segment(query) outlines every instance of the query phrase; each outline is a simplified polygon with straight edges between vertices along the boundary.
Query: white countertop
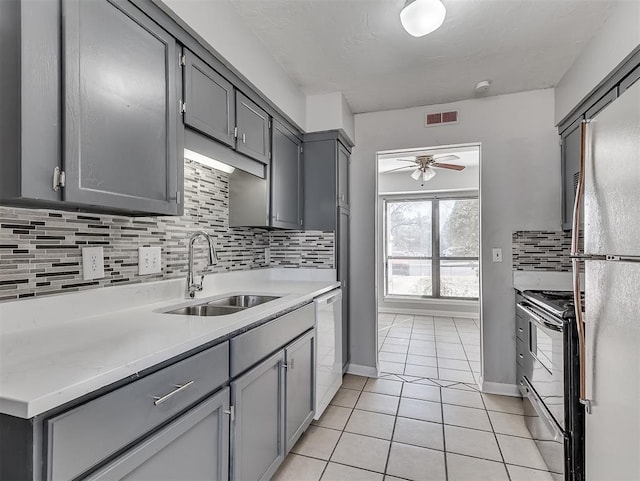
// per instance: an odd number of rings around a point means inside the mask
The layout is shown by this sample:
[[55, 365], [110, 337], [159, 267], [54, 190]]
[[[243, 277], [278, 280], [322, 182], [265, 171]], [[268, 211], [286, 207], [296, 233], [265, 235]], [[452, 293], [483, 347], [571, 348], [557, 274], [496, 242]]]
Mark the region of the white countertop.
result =
[[183, 297], [184, 280], [180, 279], [98, 289], [76, 293], [4, 303], [0, 303], [0, 412], [23, 418], [30, 418], [195, 348], [229, 335], [261, 320], [306, 302], [340, 285], [335, 279], [335, 270], [295, 269], [264, 269], [211, 275], [205, 278], [203, 291], [197, 295], [196, 301], [236, 294], [279, 295], [280, 299], [230, 315], [207, 317], [172, 315], [158, 312], [191, 303]]

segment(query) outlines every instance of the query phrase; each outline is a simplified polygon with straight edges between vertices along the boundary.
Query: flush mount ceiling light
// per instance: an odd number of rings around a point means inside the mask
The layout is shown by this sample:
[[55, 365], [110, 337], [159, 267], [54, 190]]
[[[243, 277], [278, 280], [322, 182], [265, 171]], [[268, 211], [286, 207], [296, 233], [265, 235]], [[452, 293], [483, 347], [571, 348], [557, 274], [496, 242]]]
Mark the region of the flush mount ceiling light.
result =
[[189, 160], [194, 161], [207, 166], [230, 174], [234, 172], [235, 168], [216, 160], [206, 156], [194, 151], [188, 149], [184, 149], [184, 158]]
[[408, 0], [400, 13], [400, 20], [405, 30], [411, 35], [415, 37], [421, 37], [434, 31], [440, 27], [445, 19], [446, 9], [440, 0]]

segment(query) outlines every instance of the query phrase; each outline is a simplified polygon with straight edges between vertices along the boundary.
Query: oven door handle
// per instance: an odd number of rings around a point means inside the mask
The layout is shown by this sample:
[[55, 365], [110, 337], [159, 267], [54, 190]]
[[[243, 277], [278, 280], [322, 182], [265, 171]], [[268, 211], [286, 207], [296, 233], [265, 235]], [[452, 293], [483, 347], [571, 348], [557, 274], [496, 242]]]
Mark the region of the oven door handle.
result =
[[531, 385], [528, 379], [525, 376], [523, 379], [525, 392], [528, 399], [530, 401], [536, 412], [542, 420], [553, 436], [554, 441], [561, 442], [564, 438], [564, 434], [550, 414], [547, 409], [537, 395]]
[[554, 322], [549, 319], [543, 317], [534, 310], [535, 308], [530, 304], [526, 302], [521, 302], [517, 304], [517, 307], [530, 317], [535, 323], [541, 327], [558, 332], [563, 332], [563, 326], [561, 322]]

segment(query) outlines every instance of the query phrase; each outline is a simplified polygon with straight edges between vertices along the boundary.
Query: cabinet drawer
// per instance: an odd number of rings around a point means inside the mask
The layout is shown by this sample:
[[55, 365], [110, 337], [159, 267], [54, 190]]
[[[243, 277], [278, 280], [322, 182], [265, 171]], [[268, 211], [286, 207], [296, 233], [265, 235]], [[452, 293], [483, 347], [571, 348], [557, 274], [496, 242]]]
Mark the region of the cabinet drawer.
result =
[[313, 304], [309, 304], [303, 307], [231, 339], [231, 376], [235, 377], [271, 353], [287, 344], [298, 336], [314, 326], [314, 313]]
[[77, 476], [119, 450], [170, 419], [226, 382], [229, 377], [229, 343], [225, 342], [181, 361], [51, 419], [47, 421], [48, 458], [47, 480], [67, 480]]
[[516, 349], [517, 359], [516, 359], [518, 364], [521, 368], [524, 367], [525, 363], [526, 348], [523, 340], [517, 337], [516, 342]]
[[523, 341], [527, 338], [526, 337], [525, 331], [527, 324], [527, 320], [522, 317], [518, 314], [516, 316], [516, 337]]

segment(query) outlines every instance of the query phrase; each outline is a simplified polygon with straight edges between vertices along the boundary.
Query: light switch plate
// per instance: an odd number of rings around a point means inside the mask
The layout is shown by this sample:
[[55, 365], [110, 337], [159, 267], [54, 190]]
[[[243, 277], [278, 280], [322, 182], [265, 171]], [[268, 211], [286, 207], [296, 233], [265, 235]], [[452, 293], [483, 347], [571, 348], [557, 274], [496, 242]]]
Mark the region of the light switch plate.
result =
[[103, 247], [84, 247], [82, 250], [82, 264], [84, 280], [91, 280], [103, 278], [105, 277], [104, 270], [104, 258]]
[[494, 263], [501, 262], [502, 262], [502, 249], [500, 248], [493, 248], [492, 251], [492, 259]]
[[162, 272], [161, 249], [160, 247], [139, 247], [139, 274], [142, 275], [158, 273]]

